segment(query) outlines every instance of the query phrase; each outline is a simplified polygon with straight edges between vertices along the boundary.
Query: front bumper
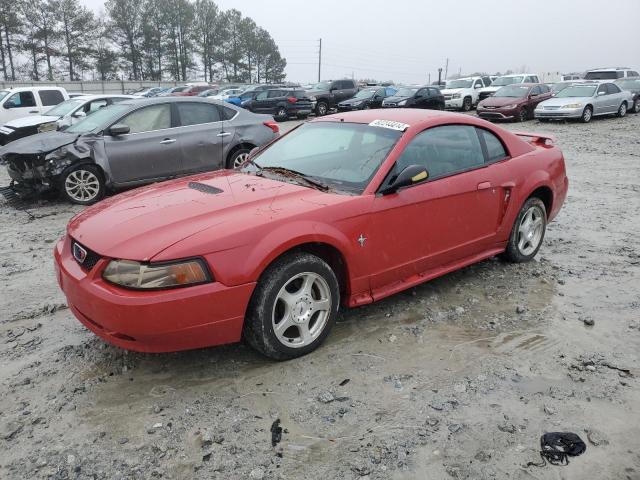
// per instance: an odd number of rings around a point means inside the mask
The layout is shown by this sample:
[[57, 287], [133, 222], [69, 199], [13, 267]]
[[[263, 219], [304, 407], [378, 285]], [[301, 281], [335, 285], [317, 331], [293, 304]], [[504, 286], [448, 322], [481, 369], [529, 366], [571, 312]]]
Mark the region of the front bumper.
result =
[[463, 105], [463, 98], [459, 98], [453, 99], [454, 98], [450, 99], [445, 99], [445, 108], [448, 109], [462, 109]]
[[501, 108], [490, 109], [479, 107], [481, 108], [477, 108], [477, 113], [479, 117], [484, 119], [491, 120], [508, 120], [516, 118], [517, 113], [517, 109], [499, 109]]
[[240, 340], [245, 312], [250, 298], [255, 287], [255, 283], [233, 286], [227, 286], [217, 282], [177, 289], [153, 291], [139, 291], [124, 289], [110, 284], [102, 279], [102, 272], [110, 259], [101, 258], [89, 272], [77, 263], [71, 253], [71, 238], [66, 236], [55, 245], [54, 256], [57, 280], [66, 297], [70, 310], [83, 325], [100, 337], [110, 343], [125, 349], [143, 352], [167, 352], [194, 349], [236, 342]]
[[534, 117], [537, 119], [541, 118], [546, 119], [573, 119], [580, 118], [583, 113], [584, 107], [579, 107], [581, 108], [569, 109], [563, 108], [551, 110], [543, 109], [534, 109]]

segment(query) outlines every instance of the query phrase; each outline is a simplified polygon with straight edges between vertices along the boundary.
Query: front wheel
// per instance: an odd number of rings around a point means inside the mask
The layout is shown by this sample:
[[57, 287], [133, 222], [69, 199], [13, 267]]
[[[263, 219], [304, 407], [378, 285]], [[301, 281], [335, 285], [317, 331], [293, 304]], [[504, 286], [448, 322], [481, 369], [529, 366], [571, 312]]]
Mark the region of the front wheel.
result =
[[97, 166], [88, 164], [86, 165], [79, 165], [68, 169], [60, 176], [60, 190], [65, 199], [73, 203], [83, 205], [90, 205], [97, 202], [105, 196], [105, 184], [102, 173]]
[[640, 113], [640, 98], [637, 98], [634, 102], [632, 111], [634, 112], [632, 113]]
[[528, 114], [526, 108], [521, 108], [523, 109], [520, 109], [516, 117], [517, 121], [522, 122], [526, 121], [528, 118]]
[[469, 97], [465, 97], [463, 101], [462, 110], [462, 111], [467, 112], [471, 110], [472, 108], [472, 99]]
[[623, 102], [620, 106], [617, 112], [617, 116], [621, 118], [625, 116], [626, 116], [627, 110], [627, 106], [626, 102]]
[[284, 256], [272, 264], [261, 277], [249, 304], [244, 325], [244, 337], [251, 346], [268, 357], [278, 360], [290, 359], [304, 355], [316, 349], [328, 335], [336, 320], [340, 299], [340, 295], [336, 275], [326, 262], [318, 257], [307, 253], [297, 253]]
[[326, 102], [321, 101], [317, 103], [316, 108], [316, 116], [323, 116], [327, 114], [328, 110], [328, 106]]
[[583, 111], [582, 115], [579, 120], [583, 123], [588, 123], [590, 122], [592, 118], [593, 112], [592, 108], [588, 105]]
[[519, 263], [530, 261], [537, 253], [542, 243], [546, 231], [547, 217], [547, 212], [544, 204], [538, 197], [530, 197], [524, 204], [515, 220], [504, 256], [508, 260], [512, 262]]
[[279, 107], [276, 112], [275, 118], [279, 121], [283, 121], [288, 119], [288, 113], [285, 107]]

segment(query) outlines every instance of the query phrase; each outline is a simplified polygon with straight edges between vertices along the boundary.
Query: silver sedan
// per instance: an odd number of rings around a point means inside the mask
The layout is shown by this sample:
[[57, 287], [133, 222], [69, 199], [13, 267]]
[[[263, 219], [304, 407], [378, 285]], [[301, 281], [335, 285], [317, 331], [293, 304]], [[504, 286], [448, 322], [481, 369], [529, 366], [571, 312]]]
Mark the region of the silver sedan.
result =
[[594, 116], [615, 114], [620, 117], [624, 117], [633, 104], [632, 93], [621, 90], [616, 84], [609, 82], [601, 83], [580, 83], [572, 85], [558, 92], [555, 97], [540, 103], [534, 111], [535, 118], [542, 121], [553, 120], [577, 119], [585, 123], [589, 122]]

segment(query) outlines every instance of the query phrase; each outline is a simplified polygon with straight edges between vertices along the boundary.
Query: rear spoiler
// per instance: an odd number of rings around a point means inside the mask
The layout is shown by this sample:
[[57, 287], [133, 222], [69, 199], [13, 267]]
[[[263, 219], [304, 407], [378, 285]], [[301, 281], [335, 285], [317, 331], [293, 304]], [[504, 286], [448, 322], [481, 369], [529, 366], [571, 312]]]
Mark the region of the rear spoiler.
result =
[[548, 134], [533, 133], [525, 132], [511, 132], [520, 137], [527, 137], [529, 143], [539, 146], [551, 145], [555, 143], [556, 137], [552, 135]]

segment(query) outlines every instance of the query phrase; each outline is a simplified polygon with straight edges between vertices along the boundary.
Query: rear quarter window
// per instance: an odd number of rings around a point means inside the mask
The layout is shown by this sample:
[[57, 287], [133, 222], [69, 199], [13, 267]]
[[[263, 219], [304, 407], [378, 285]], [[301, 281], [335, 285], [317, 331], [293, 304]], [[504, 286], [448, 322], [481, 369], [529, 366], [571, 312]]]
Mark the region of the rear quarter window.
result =
[[482, 129], [478, 129], [480, 136], [486, 147], [487, 157], [487, 163], [503, 160], [508, 156], [503, 144], [497, 136], [487, 130]]

